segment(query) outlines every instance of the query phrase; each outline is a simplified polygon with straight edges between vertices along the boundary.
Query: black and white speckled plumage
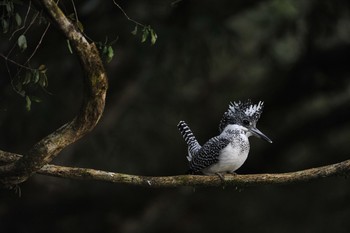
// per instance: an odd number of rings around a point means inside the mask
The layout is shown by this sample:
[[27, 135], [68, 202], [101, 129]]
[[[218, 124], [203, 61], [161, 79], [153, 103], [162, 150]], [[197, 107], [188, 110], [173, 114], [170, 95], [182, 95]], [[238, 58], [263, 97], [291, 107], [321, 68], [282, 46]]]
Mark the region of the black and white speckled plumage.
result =
[[201, 149], [201, 147], [194, 135], [187, 124], [183, 121], [180, 121], [177, 126], [184, 139], [188, 146], [188, 154], [187, 158], [189, 162], [190, 161], [192, 160], [192, 155], [196, 153], [197, 153], [197, 151]]
[[227, 111], [224, 113], [219, 125], [219, 132], [221, 133], [228, 124], [236, 124], [243, 125], [243, 120], [247, 120], [253, 124], [256, 125], [256, 123], [259, 119], [263, 110], [264, 104], [261, 100], [258, 104], [252, 104], [250, 100], [245, 101], [247, 102], [240, 102], [242, 101], [235, 102], [231, 102]]
[[[192, 155], [192, 159], [189, 163], [190, 171], [195, 172], [201, 171], [205, 174], [219, 173], [224, 172], [233, 172], [237, 169], [243, 164], [247, 157], [250, 148], [248, 140], [243, 131], [239, 126], [235, 125], [231, 125], [224, 130], [220, 135], [215, 137], [211, 139], [202, 146], [202, 148]], [[227, 151], [230, 155], [227, 158]]]
[[191, 156], [192, 158], [189, 162], [189, 167], [191, 172], [196, 172], [200, 171], [205, 168], [209, 167], [209, 166], [218, 162], [219, 156], [220, 151], [227, 146], [230, 142], [229, 138], [223, 137], [218, 136], [213, 138], [212, 138], [206, 143], [197, 151]]
[[256, 124], [259, 119], [262, 112], [263, 106], [262, 101], [254, 105], [249, 101], [244, 103], [240, 102], [235, 102], [231, 103], [228, 110], [224, 114], [219, 126], [220, 135], [212, 138], [201, 147], [187, 124], [183, 121], [179, 122], [178, 127], [184, 139], [188, 145], [188, 154], [187, 158], [189, 162], [190, 172], [194, 173], [199, 172], [206, 174], [210, 174], [231, 173], [241, 167], [247, 158], [250, 148], [248, 137], [253, 135], [263, 139], [271, 143], [271, 140], [256, 128]]

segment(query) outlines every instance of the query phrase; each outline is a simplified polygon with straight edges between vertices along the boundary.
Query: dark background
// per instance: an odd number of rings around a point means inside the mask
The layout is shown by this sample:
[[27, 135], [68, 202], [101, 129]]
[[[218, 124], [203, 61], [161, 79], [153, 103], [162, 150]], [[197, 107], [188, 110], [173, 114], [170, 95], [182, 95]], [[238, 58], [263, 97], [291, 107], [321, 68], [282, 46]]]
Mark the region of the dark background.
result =
[[[105, 112], [95, 130], [78, 142], [65, 149], [52, 163], [59, 165], [85, 167], [139, 175], [161, 176], [183, 174], [187, 171], [186, 147], [176, 127], [179, 120], [186, 120], [201, 143], [218, 134], [218, 124], [230, 101], [251, 99], [255, 102], [265, 100], [265, 108], [257, 127], [274, 141], [273, 145], [251, 137], [251, 150], [247, 162], [236, 172], [240, 174], [289, 172], [339, 162], [349, 158], [350, 114], [350, 2], [325, 0], [215, 1], [118, 1], [130, 17], [155, 29], [159, 38], [155, 45], [140, 42], [141, 38], [130, 33], [135, 27], [110, 0], [76, 1], [78, 13], [86, 34], [95, 41], [118, 40], [114, 45], [115, 57], [106, 67], [110, 84]], [[18, 197], [13, 190], [0, 189], [0, 232], [241, 232], [350, 232], [350, 184], [347, 178], [337, 177], [290, 185], [237, 188], [166, 188], [152, 189], [90, 181], [77, 181], [36, 175], [20, 186], [22, 195]], [[45, 63], [49, 80], [48, 93], [34, 88], [33, 93], [42, 99], [42, 103], [33, 103], [31, 111], [26, 111], [24, 99], [13, 91], [10, 76], [2, 58], [0, 69], [0, 149], [23, 154], [37, 141], [72, 118], [79, 109], [82, 85], [82, 73], [75, 55], [70, 55], [65, 39], [51, 26], [31, 64], [36, 67]], [[27, 34], [29, 50], [23, 54], [19, 52], [10, 58], [20, 61], [34, 50], [46, 25], [33, 25]], [[17, 40], [1, 34], [1, 53], [6, 54]], [[70, 1], [61, 1], [62, 7], [67, 15], [74, 13]], [[11, 70], [17, 68], [9, 64]]]

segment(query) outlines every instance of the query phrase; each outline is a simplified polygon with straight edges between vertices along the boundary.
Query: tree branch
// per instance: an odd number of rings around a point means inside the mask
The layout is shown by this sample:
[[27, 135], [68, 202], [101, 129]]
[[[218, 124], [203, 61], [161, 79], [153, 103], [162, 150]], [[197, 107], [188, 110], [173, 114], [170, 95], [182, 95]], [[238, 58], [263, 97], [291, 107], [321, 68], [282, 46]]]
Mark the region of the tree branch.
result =
[[41, 140], [32, 147], [27, 154], [14, 162], [0, 166], [0, 181], [4, 184], [16, 184], [25, 181], [29, 176], [37, 171], [47, 164], [63, 149], [76, 141], [93, 129], [99, 120], [103, 112], [105, 104], [105, 99], [108, 83], [106, 74], [96, 46], [92, 43], [91, 45], [80, 31], [64, 14], [54, 1], [50, 0], [35, 1], [36, 8], [42, 8], [47, 15], [56, 26], [62, 33], [66, 39], [70, 40], [72, 46], [78, 56], [84, 71], [84, 91], [83, 102], [80, 110], [76, 117], [71, 121], [65, 124], [55, 131]]
[[288, 173], [272, 174], [228, 175], [226, 175], [224, 182], [216, 176], [208, 176], [186, 175], [159, 177], [153, 177], [141, 176], [117, 173], [84, 168], [67, 167], [51, 165], [47, 165], [60, 151], [80, 138], [93, 129], [98, 122], [103, 112], [105, 103], [105, 98], [108, 84], [106, 74], [96, 46], [89, 43], [83, 34], [63, 13], [54, 1], [50, 0], [36, 0], [35, 5], [39, 8], [43, 9], [52, 22], [62, 33], [69, 41], [79, 58], [84, 72], [84, 96], [82, 105], [79, 112], [75, 118], [41, 140], [30, 149], [24, 156], [8, 152], [0, 151], [0, 182], [6, 185], [13, 185], [24, 181], [31, 175], [35, 173], [51, 176], [73, 179], [86, 180], [95, 180], [123, 184], [151, 187], [205, 186], [219, 186], [226, 185], [239, 186], [273, 184], [286, 184], [324, 178], [334, 176], [345, 176], [350, 173], [350, 160], [326, 166]]
[[45, 165], [38, 173], [40, 174], [64, 178], [83, 180], [91, 180], [104, 181], [113, 183], [126, 184], [138, 186], [153, 187], [168, 187], [191, 186], [203, 186], [207, 187], [214, 186], [248, 186], [274, 184], [287, 184], [300, 182], [304, 182], [317, 179], [339, 175], [340, 176], [344, 176], [350, 173], [350, 159], [343, 162], [316, 168], [313, 168], [295, 172], [274, 174], [258, 174], [236, 175], [224, 175], [225, 181], [222, 181], [218, 176], [188, 175], [169, 176], [159, 177], [141, 176], [117, 173], [91, 169], [86, 168], [64, 167], [52, 165]]
[[[95, 181], [101, 181], [114, 183], [157, 188], [158, 187], [169, 187], [192, 186], [203, 186], [207, 187], [214, 186], [249, 186], [275, 184], [286, 184], [302, 182], [335, 176], [347, 176], [350, 172], [350, 160], [344, 160], [346, 161], [325, 166], [287, 173], [265, 174], [230, 175], [225, 175], [225, 181], [223, 181], [217, 176], [182, 175], [157, 177], [143, 176], [124, 174], [85, 168], [68, 167], [52, 165], [45, 165], [36, 173], [44, 175], [71, 179]], [[7, 156], [6, 152], [0, 151], [0, 162], [11, 162], [20, 158], [22, 155], [15, 155]]]

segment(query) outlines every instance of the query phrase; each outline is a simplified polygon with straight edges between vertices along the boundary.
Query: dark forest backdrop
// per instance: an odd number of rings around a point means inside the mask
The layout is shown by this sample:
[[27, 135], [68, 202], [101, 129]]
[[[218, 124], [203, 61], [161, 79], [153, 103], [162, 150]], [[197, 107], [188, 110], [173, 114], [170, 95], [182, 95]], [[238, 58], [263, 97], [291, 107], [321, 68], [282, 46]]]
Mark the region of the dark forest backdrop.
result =
[[[119, 39], [113, 46], [116, 57], [106, 66], [109, 77], [109, 88], [104, 116], [94, 131], [62, 152], [52, 163], [61, 165], [87, 167], [124, 173], [158, 176], [184, 174], [187, 169], [185, 145], [176, 127], [179, 120], [187, 120], [201, 143], [218, 133], [218, 123], [230, 101], [251, 99], [255, 102], [265, 100], [265, 109], [257, 127], [275, 142], [271, 144], [251, 137], [251, 151], [247, 161], [238, 173], [270, 173], [294, 171], [334, 163], [350, 158], [350, 2], [325, 0], [207, 1], [118, 1], [131, 18], [152, 26], [158, 35], [158, 41], [153, 46], [130, 33], [135, 27], [111, 1], [91, 0], [76, 2], [78, 14], [87, 35], [96, 41]], [[191, 188], [151, 189], [96, 182], [76, 181], [36, 175], [20, 186], [23, 195], [19, 197], [12, 191], [0, 190], [0, 232], [11, 232], [241, 232], [348, 232], [350, 228], [350, 191], [349, 180], [339, 177], [292, 185], [248, 187], [243, 189], [228, 188]], [[46, 63], [50, 94], [40, 90], [33, 90], [42, 99], [42, 103], [33, 103], [31, 111], [26, 110], [24, 99], [13, 90], [4, 60], [0, 60], [0, 149], [22, 153], [40, 139], [73, 117], [79, 109], [81, 97], [81, 70], [75, 55], [70, 54], [65, 39], [51, 26], [32, 64]], [[28, 48], [33, 50], [45, 27], [36, 24], [27, 34]], [[8, 34], [1, 34], [0, 52], [6, 54], [16, 40], [8, 41]], [[66, 15], [73, 13], [70, 1], [62, 1]], [[26, 54], [19, 53], [13, 59], [22, 59]]]

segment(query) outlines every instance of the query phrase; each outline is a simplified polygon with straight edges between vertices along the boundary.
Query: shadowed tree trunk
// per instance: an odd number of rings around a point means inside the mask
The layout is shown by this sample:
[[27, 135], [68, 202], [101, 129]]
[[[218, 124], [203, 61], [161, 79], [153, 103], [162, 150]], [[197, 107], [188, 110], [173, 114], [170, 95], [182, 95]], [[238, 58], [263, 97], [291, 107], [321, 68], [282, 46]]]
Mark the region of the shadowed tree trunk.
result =
[[63, 149], [76, 141], [93, 129], [98, 122], [104, 110], [106, 93], [108, 84], [106, 74], [98, 51], [94, 43], [89, 43], [85, 37], [80, 31], [63, 13], [54, 1], [50, 0], [42, 0], [35, 3], [38, 10], [43, 10], [47, 16], [61, 32], [66, 39], [70, 41], [71, 46], [79, 58], [81, 66], [84, 71], [83, 83], [84, 87], [84, 95], [82, 104], [80, 110], [77, 115], [72, 121], [68, 122], [38, 142], [21, 158], [13, 162], [0, 166], [1, 182], [9, 185], [23, 182], [31, 175], [50, 162]]

